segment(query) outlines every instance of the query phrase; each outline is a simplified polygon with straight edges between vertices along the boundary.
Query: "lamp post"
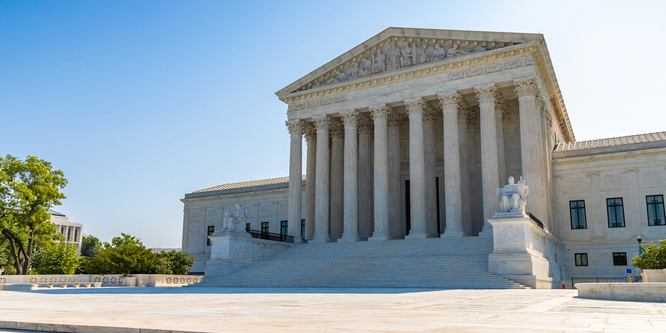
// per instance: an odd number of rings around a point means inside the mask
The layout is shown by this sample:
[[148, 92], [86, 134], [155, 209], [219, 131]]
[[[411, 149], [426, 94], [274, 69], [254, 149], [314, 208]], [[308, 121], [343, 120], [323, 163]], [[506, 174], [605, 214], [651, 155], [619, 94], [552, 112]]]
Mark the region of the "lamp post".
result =
[[641, 245], [642, 239], [640, 235], [637, 237], [637, 241], [639, 246], [639, 256], [643, 254], [642, 248]]

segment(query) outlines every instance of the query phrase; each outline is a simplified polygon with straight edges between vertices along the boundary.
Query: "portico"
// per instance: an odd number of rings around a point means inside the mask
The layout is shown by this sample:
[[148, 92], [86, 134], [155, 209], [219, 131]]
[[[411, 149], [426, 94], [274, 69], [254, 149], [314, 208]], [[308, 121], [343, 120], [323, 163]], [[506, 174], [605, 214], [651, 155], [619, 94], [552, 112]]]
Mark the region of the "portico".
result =
[[306, 204], [306, 239], [325, 242], [339, 240], [383, 240], [400, 238], [455, 237], [492, 234], [492, 226], [486, 221], [499, 211], [496, 189], [506, 183], [507, 176], [522, 177], [532, 186], [526, 210], [548, 225], [547, 204], [549, 195], [544, 185], [548, 180], [544, 148], [574, 137], [553, 83], [544, 60], [548, 53], [540, 43], [542, 35], [468, 32], [439, 30], [390, 28], [276, 93], [288, 105], [287, 124], [292, 137], [290, 177], [297, 178], [303, 154], [302, 144], [296, 143], [301, 137], [303, 128], [315, 128], [317, 137], [307, 134], [307, 182], [304, 201], [299, 181], [290, 182], [289, 199], [289, 234], [300, 234], [301, 202]]

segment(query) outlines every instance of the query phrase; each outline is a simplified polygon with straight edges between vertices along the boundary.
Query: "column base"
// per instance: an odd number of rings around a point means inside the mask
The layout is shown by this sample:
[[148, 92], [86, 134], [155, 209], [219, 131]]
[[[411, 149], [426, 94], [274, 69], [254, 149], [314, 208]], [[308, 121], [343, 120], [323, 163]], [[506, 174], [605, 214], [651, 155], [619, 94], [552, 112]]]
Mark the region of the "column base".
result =
[[405, 235], [405, 239], [423, 239], [427, 238], [427, 232], [424, 230], [417, 230], [413, 231], [409, 231], [411, 232], [406, 236]]
[[379, 232], [381, 233], [375, 232], [369, 239], [368, 237], [368, 241], [383, 241], [390, 240], [391, 238], [388, 232]]
[[458, 228], [446, 228], [444, 234], [441, 236], [444, 238], [455, 238], [464, 237], [465, 235], [464, 229], [460, 227], [456, 227]]
[[342, 235], [342, 238], [339, 239], [338, 242], [351, 242], [358, 241], [362, 240], [359, 237], [358, 233], [354, 234], [347, 233]]
[[427, 233], [426, 238], [440, 238], [440, 235], [438, 234], [428, 234]]
[[328, 243], [332, 242], [329, 235], [315, 235], [311, 241], [309, 242], [312, 243]]

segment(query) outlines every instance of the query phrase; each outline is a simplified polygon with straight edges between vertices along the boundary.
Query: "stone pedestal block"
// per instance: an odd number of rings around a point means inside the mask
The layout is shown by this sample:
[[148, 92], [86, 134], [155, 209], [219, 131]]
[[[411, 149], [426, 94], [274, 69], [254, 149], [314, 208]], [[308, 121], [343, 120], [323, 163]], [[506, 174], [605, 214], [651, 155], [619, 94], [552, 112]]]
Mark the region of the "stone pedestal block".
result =
[[549, 242], [557, 242], [553, 235], [541, 228], [522, 213], [517, 212], [513, 213], [497, 213], [488, 221], [492, 226], [494, 250], [489, 256], [489, 272], [496, 274], [533, 288], [546, 289], [553, 288], [554, 281], [550, 275], [552, 265], [558, 265], [549, 260]]
[[212, 243], [211, 250], [211, 259], [206, 263], [205, 270], [205, 274], [206, 278], [223, 276], [233, 272], [253, 262], [259, 261], [284, 250], [292, 246], [292, 244], [286, 243], [252, 238], [249, 233], [242, 231], [222, 230], [215, 233], [209, 237]]

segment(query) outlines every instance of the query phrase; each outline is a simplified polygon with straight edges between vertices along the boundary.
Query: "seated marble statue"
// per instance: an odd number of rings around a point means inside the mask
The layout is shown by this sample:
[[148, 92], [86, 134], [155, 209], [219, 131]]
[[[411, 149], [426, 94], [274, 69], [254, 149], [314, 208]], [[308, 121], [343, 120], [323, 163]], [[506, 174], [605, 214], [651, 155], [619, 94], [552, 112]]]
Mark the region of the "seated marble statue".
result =
[[501, 189], [497, 189], [497, 195], [500, 196], [500, 210], [503, 212], [524, 212], [526, 204], [526, 198], [528, 194], [528, 186], [525, 185], [525, 181], [521, 177], [519, 182], [515, 185], [513, 177], [508, 177], [508, 184]]

